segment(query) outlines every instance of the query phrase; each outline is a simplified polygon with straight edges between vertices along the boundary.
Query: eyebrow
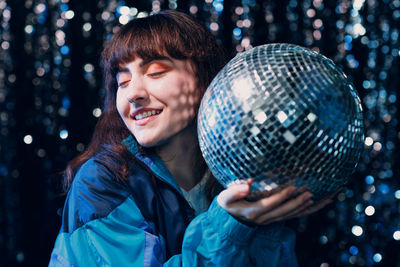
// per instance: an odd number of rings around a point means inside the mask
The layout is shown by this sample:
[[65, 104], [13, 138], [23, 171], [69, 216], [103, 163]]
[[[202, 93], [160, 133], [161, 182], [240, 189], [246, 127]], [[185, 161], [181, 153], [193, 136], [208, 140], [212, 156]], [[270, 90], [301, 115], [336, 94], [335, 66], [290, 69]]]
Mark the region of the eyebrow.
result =
[[[169, 57], [159, 56], [161, 57], [156, 57], [144, 59], [139, 65], [140, 69], [141, 68], [149, 64], [154, 61], [164, 60], [168, 61], [172, 63], [173, 62]], [[129, 72], [129, 69], [125, 67], [120, 67], [119, 69], [118, 67], [117, 73]]]
[[125, 67], [123, 68], [118, 68], [116, 75], [117, 74], [118, 76], [119, 73], [128, 72], [129, 72], [129, 69]]
[[164, 56], [160, 56], [160, 57], [149, 58], [142, 61], [139, 65], [141, 67], [145, 66], [154, 61], [165, 60], [171, 62], [173, 61], [169, 58]]

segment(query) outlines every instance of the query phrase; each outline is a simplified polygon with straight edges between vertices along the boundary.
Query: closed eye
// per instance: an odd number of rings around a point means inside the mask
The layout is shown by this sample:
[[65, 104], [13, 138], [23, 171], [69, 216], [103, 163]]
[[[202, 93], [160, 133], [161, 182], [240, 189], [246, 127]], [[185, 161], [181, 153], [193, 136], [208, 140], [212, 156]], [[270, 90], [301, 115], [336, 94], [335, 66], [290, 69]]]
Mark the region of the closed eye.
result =
[[125, 88], [129, 85], [130, 81], [131, 80], [127, 80], [127, 81], [120, 82], [118, 85], [118, 88]]
[[132, 79], [132, 76], [128, 69], [122, 69], [117, 73], [116, 80], [119, 89], [120, 88], [125, 88], [128, 86]]
[[172, 69], [170, 65], [169, 67], [168, 65], [169, 64], [158, 61], [153, 61], [148, 65], [146, 70], [145, 73], [148, 77], [153, 78], [159, 78], [163, 76], [165, 74]]
[[160, 71], [162, 72], [158, 72], [148, 73], [147, 75], [154, 78], [159, 77], [166, 73], [166, 71]]

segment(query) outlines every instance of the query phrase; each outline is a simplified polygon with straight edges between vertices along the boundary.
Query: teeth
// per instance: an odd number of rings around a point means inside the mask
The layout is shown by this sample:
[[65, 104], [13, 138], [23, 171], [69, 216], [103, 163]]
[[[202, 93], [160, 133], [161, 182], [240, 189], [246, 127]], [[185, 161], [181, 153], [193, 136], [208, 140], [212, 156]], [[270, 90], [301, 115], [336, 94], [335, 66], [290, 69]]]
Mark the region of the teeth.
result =
[[140, 120], [153, 115], [158, 114], [162, 111], [151, 110], [153, 111], [147, 111], [146, 113], [146, 111], [142, 113], [140, 113], [137, 115], [135, 117], [136, 120]]

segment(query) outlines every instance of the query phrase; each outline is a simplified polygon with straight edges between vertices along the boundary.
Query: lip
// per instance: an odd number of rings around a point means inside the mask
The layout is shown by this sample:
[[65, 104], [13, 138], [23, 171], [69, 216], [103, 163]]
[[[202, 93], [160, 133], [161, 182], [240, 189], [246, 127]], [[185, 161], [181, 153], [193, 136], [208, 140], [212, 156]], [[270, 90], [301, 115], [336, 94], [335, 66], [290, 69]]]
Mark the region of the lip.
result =
[[[141, 108], [134, 110], [130, 115], [130, 116], [134, 121], [136, 125], [141, 126], [145, 125], [149, 122], [155, 119], [158, 115], [162, 113], [162, 109], [152, 108]], [[136, 121], [135, 116], [139, 114], [140, 113], [144, 112], [153, 111], [153, 110], [160, 111], [161, 109], [161, 112], [157, 114], [152, 115], [143, 119], [137, 120]]]

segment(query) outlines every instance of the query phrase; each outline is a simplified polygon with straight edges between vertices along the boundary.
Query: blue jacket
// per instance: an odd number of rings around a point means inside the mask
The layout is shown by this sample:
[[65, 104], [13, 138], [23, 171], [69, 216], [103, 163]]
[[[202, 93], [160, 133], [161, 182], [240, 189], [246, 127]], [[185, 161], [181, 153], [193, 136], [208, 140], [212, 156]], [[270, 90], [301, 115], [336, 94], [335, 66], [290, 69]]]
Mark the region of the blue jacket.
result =
[[128, 149], [138, 160], [137, 164], [132, 164], [130, 174], [125, 181], [117, 181], [110, 168], [96, 157], [89, 160], [79, 168], [67, 197], [63, 213], [62, 225], [51, 256], [49, 266], [255, 266], [297, 266], [294, 250], [295, 234], [281, 225], [275, 224], [265, 227], [252, 227], [242, 224], [231, 216], [214, 200], [207, 211], [194, 218], [193, 211], [184, 198], [180, 189], [175, 180], [160, 159], [153, 153], [146, 155], [140, 154], [134, 138], [130, 137], [123, 141]]

